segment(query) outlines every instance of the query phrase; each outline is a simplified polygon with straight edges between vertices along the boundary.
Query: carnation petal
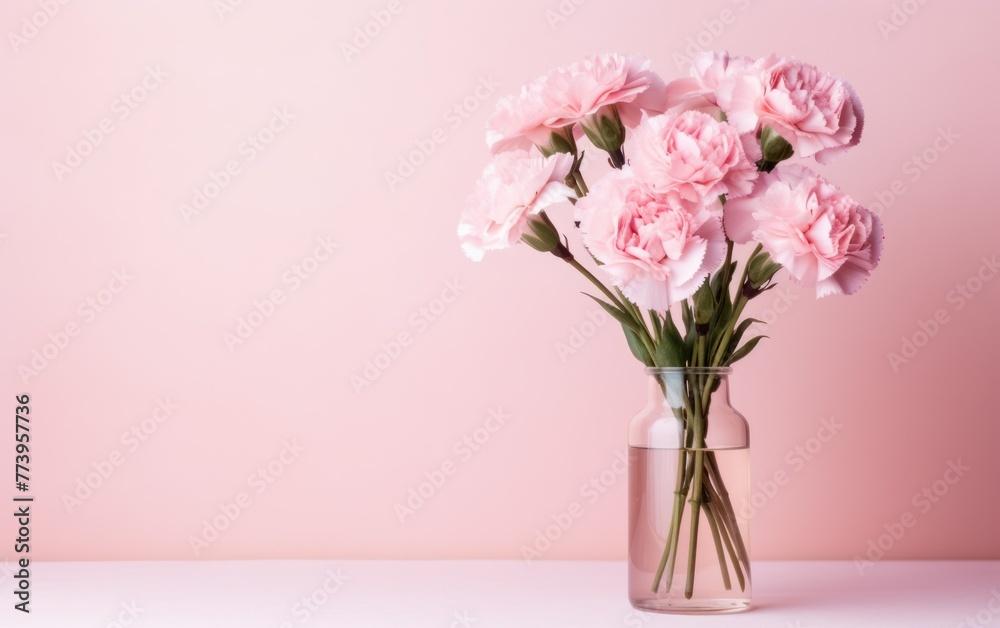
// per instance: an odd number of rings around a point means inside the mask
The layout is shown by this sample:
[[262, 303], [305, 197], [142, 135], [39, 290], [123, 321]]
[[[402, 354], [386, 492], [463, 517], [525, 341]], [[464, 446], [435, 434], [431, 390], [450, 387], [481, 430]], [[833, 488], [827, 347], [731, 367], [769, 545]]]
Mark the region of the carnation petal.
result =
[[650, 309], [662, 312], [670, 308], [671, 301], [668, 291], [667, 283], [648, 276], [639, 277], [620, 286], [623, 294], [631, 301], [644, 309]]
[[474, 261], [481, 261], [486, 251], [508, 248], [519, 241], [532, 214], [551, 204], [572, 197], [574, 192], [563, 182], [572, 164], [572, 158], [567, 155], [544, 158], [539, 154], [521, 150], [514, 150], [495, 155], [477, 181], [473, 193], [467, 198], [457, 231], [463, 251]]
[[753, 216], [756, 200], [740, 198], [728, 201], [723, 208], [723, 227], [728, 238], [734, 242], [743, 244], [752, 240], [754, 231], [757, 227], [757, 223]]
[[868, 215], [871, 220], [871, 229], [868, 241], [870, 248], [870, 263], [873, 270], [877, 268], [881, 257], [884, 245], [884, 234], [882, 221], [878, 215], [866, 208], [862, 208]]
[[727, 122], [739, 133], [748, 133], [754, 131], [758, 123], [757, 103], [763, 94], [763, 85], [759, 76], [752, 74], [744, 74], [735, 77], [725, 82], [720, 86], [718, 94], [720, 105], [727, 115]]
[[704, 239], [698, 238], [692, 240], [686, 248], [680, 258], [669, 261], [669, 275], [671, 284], [678, 288], [691, 281], [697, 277], [708, 252], [708, 243]]
[[675, 195], [658, 192], [642, 184], [630, 166], [613, 171], [593, 184], [589, 194], [578, 202], [576, 208], [584, 243], [597, 260], [602, 264], [601, 268], [632, 302], [644, 309], [667, 310], [671, 304], [690, 295], [718, 265], [724, 255], [725, 241], [719, 218], [703, 206], [684, 203]]
[[872, 268], [871, 264], [857, 257], [847, 259], [836, 272], [826, 279], [816, 283], [817, 299], [833, 294], [852, 295], [859, 291], [870, 277]]
[[[690, 100], [697, 97], [702, 96], [703, 90], [699, 80], [693, 77], [686, 77], [673, 80], [667, 83], [664, 90], [665, 101], [667, 108], [672, 108], [684, 105]], [[707, 99], [706, 104], [711, 104]]]

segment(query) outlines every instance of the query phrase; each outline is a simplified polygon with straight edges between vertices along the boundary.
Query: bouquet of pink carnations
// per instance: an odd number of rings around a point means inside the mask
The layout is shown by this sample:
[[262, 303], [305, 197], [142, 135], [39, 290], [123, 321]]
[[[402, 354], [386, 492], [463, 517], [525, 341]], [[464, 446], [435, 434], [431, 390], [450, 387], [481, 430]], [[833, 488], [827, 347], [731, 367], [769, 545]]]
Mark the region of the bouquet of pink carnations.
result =
[[[744, 338], [755, 319], [742, 317], [748, 303], [775, 285], [775, 275], [784, 267], [795, 283], [816, 288], [817, 297], [858, 292], [880, 260], [883, 236], [879, 218], [797, 159], [828, 163], [860, 142], [864, 111], [850, 84], [794, 58], [770, 56], [756, 60], [715, 52], [696, 56], [689, 76], [666, 84], [640, 55], [601, 54], [547, 73], [500, 101], [487, 126], [486, 140], [493, 156], [468, 199], [457, 231], [464, 251], [473, 260], [520, 242], [567, 262], [598, 289], [593, 299], [620, 323], [632, 354], [647, 367], [725, 367], [749, 355], [763, 336]], [[706, 459], [692, 454], [681, 468], [670, 530], [651, 589], [656, 592], [666, 569], [669, 591], [679, 527], [687, 501], [694, 510], [703, 506], [700, 490], [715, 496], [713, 527], [724, 571], [723, 545], [741, 584], [749, 568], [746, 549], [733, 524], [735, 514], [721, 479]], [[715, 381], [708, 375], [687, 384], [685, 402], [677, 410], [690, 452], [703, 450], [707, 407]], [[560, 229], [578, 228], [587, 251], [607, 281], [603, 282], [581, 262]], [[603, 175], [586, 182], [582, 170], [585, 156], [606, 161], [609, 167]], [[695, 555], [691, 551], [685, 595], [691, 597]], [[741, 270], [733, 245], [751, 244]], [[560, 215], [550, 216], [547, 210], [565, 201]], [[700, 517], [692, 516], [693, 537]], [[679, 321], [670, 312], [677, 304]]]

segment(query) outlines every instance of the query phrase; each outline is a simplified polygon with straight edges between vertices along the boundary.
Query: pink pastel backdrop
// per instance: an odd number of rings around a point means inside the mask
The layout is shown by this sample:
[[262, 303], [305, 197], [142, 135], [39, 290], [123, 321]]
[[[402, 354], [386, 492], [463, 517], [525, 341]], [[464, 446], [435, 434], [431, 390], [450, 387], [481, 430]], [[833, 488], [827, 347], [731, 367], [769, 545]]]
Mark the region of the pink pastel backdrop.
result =
[[[645, 381], [613, 323], [590, 324], [586, 285], [568, 267], [523, 247], [475, 265], [461, 255], [454, 233], [460, 206], [486, 158], [482, 127], [495, 100], [546, 69], [597, 51], [642, 51], [667, 79], [679, 75], [678, 59], [704, 46], [753, 55], [789, 52], [851, 80], [864, 101], [868, 123], [862, 145], [824, 173], [866, 205], [881, 201], [887, 236], [883, 265], [859, 296], [818, 301], [797, 287], [768, 293], [758, 308], [773, 335], [733, 375], [734, 402], [752, 422], [754, 483], [753, 552], [757, 558], [853, 558], [909, 511], [917, 522], [885, 550], [886, 558], [1000, 558], [995, 362], [1000, 283], [972, 279], [997, 251], [1000, 216], [995, 200], [998, 88], [989, 64], [1000, 55], [993, 2], [918, 3], [912, 0], [641, 2], [256, 2], [166, 2], [69, 3], [22, 41], [25, 19], [43, 10], [34, 0], [5, 1], [0, 21], [7, 45], [0, 53], [0, 153], [3, 400], [12, 415], [16, 392], [32, 395], [33, 558], [46, 560], [288, 558], [514, 558], [575, 501], [584, 513], [543, 552], [545, 558], [623, 558], [626, 482], [610, 470], [624, 443], [626, 422], [644, 401]], [[52, 165], [107, 117], [114, 128], [59, 182]], [[223, 337], [276, 289], [282, 300], [250, 337], [230, 351]], [[233, 161], [238, 171], [201, 213], [186, 221], [178, 209]], [[442, 467], [452, 474], [402, 523], [396, 507]], [[414, 148], [431, 141], [435, 150], [392, 190], [385, 179]], [[356, 55], [343, 48], [374, 15], [388, 22]], [[458, 443], [484, 426], [491, 410], [507, 418], [475, 451]], [[14, 521], [0, 517], [3, 559], [13, 560]], [[386, 368], [358, 392], [352, 382], [370, 360]], [[262, 150], [240, 144], [266, 126], [283, 109]], [[131, 109], [118, 98], [144, 80], [153, 88]], [[890, 363], [906, 336], [922, 345], [907, 363]], [[13, 466], [12, 419], [0, 436], [4, 467]], [[64, 348], [44, 348], [69, 325], [78, 332]], [[24, 382], [35, 350], [54, 356]], [[928, 338], [918, 332], [941, 309], [946, 320]], [[150, 420], [159, 399], [176, 407], [163, 422]], [[814, 439], [829, 419], [841, 426], [825, 443]], [[288, 274], [298, 262], [313, 272], [297, 284]], [[971, 468], [952, 486], [949, 461]], [[234, 522], [221, 514], [246, 493]], [[213, 518], [226, 524], [215, 539], [204, 527]], [[330, 256], [316, 245], [324, 237], [339, 245]], [[123, 288], [111, 278], [123, 269], [132, 277]], [[936, 486], [933, 503], [913, 497]], [[604, 492], [580, 491], [594, 477]], [[135, 425], [146, 440], [121, 436]], [[969, 281], [970, 297], [951, 291]]]

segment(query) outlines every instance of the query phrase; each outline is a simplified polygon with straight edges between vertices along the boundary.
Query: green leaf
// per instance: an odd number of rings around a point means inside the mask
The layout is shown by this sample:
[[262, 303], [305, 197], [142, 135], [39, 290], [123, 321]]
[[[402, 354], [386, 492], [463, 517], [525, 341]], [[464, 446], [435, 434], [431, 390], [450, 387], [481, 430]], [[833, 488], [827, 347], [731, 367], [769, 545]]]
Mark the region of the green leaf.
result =
[[609, 314], [621, 324], [629, 347], [633, 355], [641, 362], [648, 366], [654, 366], [653, 360], [640, 337], [640, 329], [634, 318], [628, 313], [590, 294], [582, 293], [595, 301]]
[[664, 315], [663, 324], [661, 328], [661, 335], [660, 342], [672, 342], [678, 349], [681, 353], [681, 363], [677, 366], [683, 366], [689, 362], [691, 357], [691, 350], [688, 348], [686, 340], [681, 334], [673, 319], [669, 309]]
[[[649, 310], [649, 315], [651, 320], [656, 341], [658, 342], [662, 339], [663, 333], [663, 320], [657, 310]], [[668, 312], [666, 316], [670, 316]]]
[[735, 329], [726, 352], [727, 356], [733, 353], [738, 346], [743, 336], [747, 330], [752, 324], [757, 323], [764, 324], [764, 321], [752, 318], [747, 318], [741, 322], [739, 326]]
[[747, 356], [755, 347], [760, 340], [768, 337], [763, 335], [754, 337], [732, 354], [732, 356], [725, 362], [725, 366], [728, 366]]
[[683, 341], [679, 336], [676, 338], [665, 339], [654, 347], [655, 353], [653, 359], [655, 366], [662, 367], [679, 367], [684, 366], [686, 357], [685, 346]]
[[693, 355], [694, 345], [696, 337], [696, 331], [692, 312], [688, 300], [681, 301], [682, 315], [682, 320], [685, 327], [685, 334], [684, 338], [686, 355], [690, 356]]
[[633, 355], [641, 362], [647, 366], [654, 366], [654, 363], [646, 348], [640, 339], [637, 333], [633, 331], [628, 327], [623, 324], [622, 327], [624, 333], [629, 347]]
[[661, 334], [654, 348], [654, 354], [653, 358], [656, 366], [665, 367], [680, 367], [685, 365], [691, 356], [685, 340], [673, 322], [669, 311], [667, 311], [661, 328]]
[[637, 334], [641, 333], [640, 328], [634, 318], [628, 313], [590, 294], [582, 293], [595, 301], [609, 314], [624, 326], [628, 328]]
[[[724, 268], [720, 268], [713, 276], [711, 282], [711, 291], [718, 297], [722, 296], [722, 290], [729, 287], [727, 286], [723, 287], [722, 284], [723, 276], [725, 275]], [[728, 277], [728, 278], [731, 283], [738, 262], [731, 262]], [[728, 295], [728, 288], [726, 292]]]
[[672, 314], [669, 310], [664, 313], [662, 318], [663, 322], [662, 329], [670, 330], [680, 338], [680, 334], [673, 318]]
[[708, 341], [711, 355], [714, 355], [722, 341], [727, 330], [734, 324], [730, 319], [734, 310], [730, 301], [727, 297], [722, 303], [709, 329]]

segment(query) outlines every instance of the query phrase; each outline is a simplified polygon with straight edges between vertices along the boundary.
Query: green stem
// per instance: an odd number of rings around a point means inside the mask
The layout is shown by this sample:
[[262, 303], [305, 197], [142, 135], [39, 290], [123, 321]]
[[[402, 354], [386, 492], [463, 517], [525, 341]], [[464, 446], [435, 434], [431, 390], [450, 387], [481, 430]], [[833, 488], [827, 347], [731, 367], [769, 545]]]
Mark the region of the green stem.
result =
[[629, 312], [616, 295], [609, 290], [606, 286], [574, 257], [571, 257], [565, 260], [574, 268], [590, 281], [616, 306], [624, 311]]
[[681, 480], [681, 486], [679, 496], [675, 494], [675, 501], [672, 522], [676, 521], [676, 525], [672, 526], [667, 545], [668, 560], [667, 565], [665, 590], [669, 592], [672, 585], [679, 541], [680, 528], [683, 520], [684, 498], [688, 493], [693, 474], [694, 458], [687, 452], [692, 438], [692, 433], [690, 429], [690, 419], [693, 415], [690, 395], [683, 394], [685, 406], [682, 418], [684, 422], [680, 455], [687, 459], [686, 468], [678, 467]]
[[717, 301], [721, 301], [722, 297], [722, 291], [728, 291], [731, 278], [729, 275], [734, 247], [734, 242], [727, 237], [726, 240], [727, 244], [727, 248], [725, 260], [723, 268], [723, 279], [720, 285], [720, 293], [717, 297]]
[[669, 593], [678, 537], [683, 515], [685, 493], [683, 489], [684, 483], [686, 460], [687, 455], [685, 449], [679, 449], [676, 486], [674, 494], [674, 504], [669, 531], [663, 554], [653, 579], [651, 590], [655, 593], [658, 589], [665, 569], [669, 563], [670, 567], [666, 589]]
[[685, 588], [685, 599], [692, 598], [695, 578], [697, 547], [703, 486], [704, 460], [705, 455], [703, 437], [697, 434], [695, 443], [698, 447], [695, 452], [694, 473], [691, 490], [691, 496], [688, 501], [691, 505], [691, 522], [686, 583]]
[[638, 335], [650, 356], [655, 355], [655, 346], [644, 318], [630, 301], [616, 289], [621, 298], [617, 296], [573, 256], [564, 245], [559, 244], [566, 252], [559, 256], [584, 276], [604, 294], [618, 309], [632, 317], [639, 329]]
[[[590, 271], [578, 261], [566, 245], [561, 242], [552, 252], [557, 257], [562, 259], [579, 272], [603, 293], [611, 302], [615, 306], [624, 313], [631, 317], [639, 329], [637, 335], [651, 357], [655, 355], [655, 343], [649, 330], [645, 319], [640, 310], [626, 298], [617, 287], [614, 293]], [[543, 210], [542, 215], [545, 220], [551, 222]], [[582, 183], [582, 177], [578, 180]]]
[[[716, 367], [720, 367], [725, 357], [725, 351], [731, 341], [735, 326], [734, 321], [738, 321], [748, 301], [741, 293], [737, 300], [731, 321], [727, 326], [720, 343], [714, 354], [711, 363], [707, 366]], [[706, 378], [702, 393], [705, 406], [708, 402], [708, 399], [711, 394], [716, 378], [716, 374], [710, 374]]]
[[[713, 500], [709, 506], [719, 524], [721, 536], [737, 577], [741, 591], [745, 591], [745, 578], [739, 563], [739, 559], [733, 547], [730, 537], [730, 532], [727, 528], [727, 524], [725, 515], [719, 507], [717, 499], [710, 487], [710, 494], [713, 494]], [[728, 570], [723, 566], [724, 573], [728, 576]], [[720, 557], [720, 563], [724, 563], [724, 557]]]
[[738, 523], [735, 516], [735, 510], [733, 506], [728, 492], [722, 479], [720, 470], [713, 451], [709, 456], [709, 465], [708, 469], [710, 477], [720, 497], [720, 502], [724, 509], [736, 548], [744, 565], [747, 574], [749, 575], [750, 569], [749, 556], [742, 535], [739, 530]]
[[705, 502], [702, 507], [711, 530], [718, 557], [724, 586], [727, 591], [732, 589], [725, 552], [720, 535], [719, 524], [716, 519], [716, 514], [713, 510], [713, 505], [710, 493], [706, 487]]
[[[674, 506], [665, 550], [655, 575], [652, 590], [657, 591], [662, 578], [666, 574], [666, 592], [670, 591], [676, 557], [680, 526], [683, 522], [684, 498], [691, 504], [691, 525], [685, 591], [685, 598], [692, 598], [695, 578], [699, 522], [703, 511], [711, 529], [725, 586], [729, 590], [732, 585], [727, 565], [731, 562], [741, 589], [745, 591], [746, 579], [749, 575], [749, 557], [735, 517], [735, 512], [719, 471], [714, 452], [706, 452], [705, 436], [712, 390], [717, 376], [692, 374], [685, 383], [685, 403], [688, 418], [683, 445], [678, 459], [677, 482], [681, 489], [674, 492]], [[737, 287], [737, 294], [729, 320], [721, 321], [721, 314], [712, 321], [712, 325], [725, 324], [725, 332], [717, 336], [713, 333], [697, 335], [690, 362], [691, 367], [721, 367], [735, 329], [748, 301], [743, 291], [750, 263], [763, 247], [757, 246], [748, 259]], [[730, 291], [733, 243], [727, 240], [727, 251], [718, 300]], [[681, 307], [690, 307], [685, 301]], [[711, 338], [718, 338], [717, 345]]]

